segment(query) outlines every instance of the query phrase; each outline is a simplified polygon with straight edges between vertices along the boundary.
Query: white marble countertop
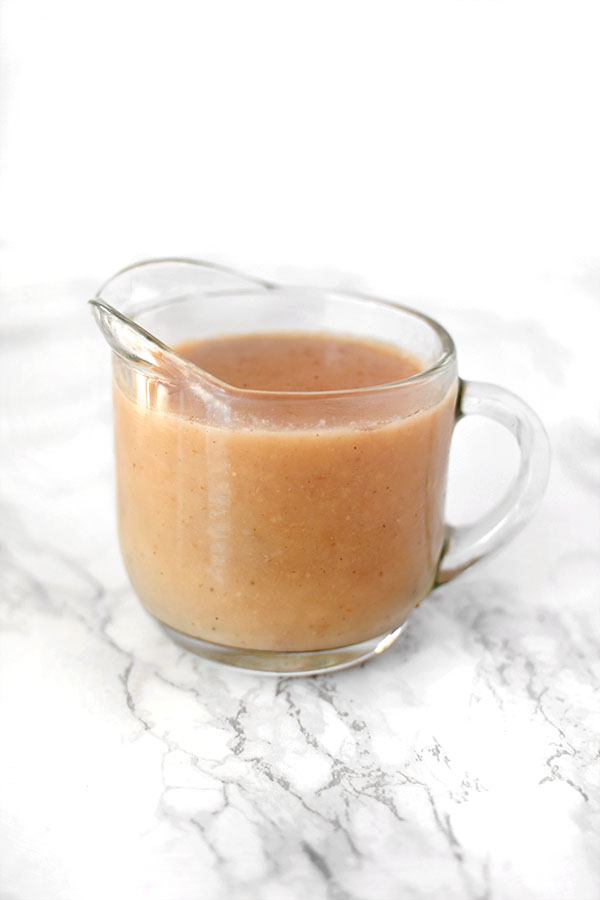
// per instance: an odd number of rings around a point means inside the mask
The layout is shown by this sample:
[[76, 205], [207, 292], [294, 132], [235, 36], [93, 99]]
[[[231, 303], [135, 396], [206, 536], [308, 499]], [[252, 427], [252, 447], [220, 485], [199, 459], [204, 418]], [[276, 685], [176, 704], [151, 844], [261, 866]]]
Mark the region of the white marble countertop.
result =
[[[127, 581], [119, 556], [114, 519], [107, 351], [83, 304], [96, 282], [7, 291], [0, 306], [0, 378], [1, 822], [2, 900], [294, 900], [307, 896], [332, 900], [595, 900], [600, 894], [600, 798], [599, 447], [594, 425], [598, 382], [590, 361], [597, 356], [598, 307], [580, 283], [540, 284], [537, 300], [497, 309], [428, 304], [457, 339], [462, 375], [500, 383], [521, 393], [547, 422], [555, 459], [542, 511], [508, 549], [432, 595], [413, 616], [406, 632], [391, 650], [360, 668], [310, 679], [276, 679], [245, 674], [205, 662], [173, 646], [141, 609]], [[455, 497], [466, 472], [464, 440], [453, 470]]]

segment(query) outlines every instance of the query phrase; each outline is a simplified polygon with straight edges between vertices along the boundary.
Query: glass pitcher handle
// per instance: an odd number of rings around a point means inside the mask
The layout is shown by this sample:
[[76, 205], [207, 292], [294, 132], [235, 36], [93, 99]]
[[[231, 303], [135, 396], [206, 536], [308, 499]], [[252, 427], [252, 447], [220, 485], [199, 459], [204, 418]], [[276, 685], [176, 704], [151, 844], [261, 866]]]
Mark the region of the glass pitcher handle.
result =
[[479, 560], [503, 547], [529, 520], [540, 503], [548, 478], [550, 458], [549, 441], [540, 419], [526, 403], [510, 391], [495, 385], [460, 380], [457, 407], [457, 421], [468, 415], [481, 415], [500, 423], [514, 435], [520, 451], [520, 460], [518, 472], [504, 498], [480, 519], [466, 526], [447, 526], [447, 541], [438, 569], [436, 584], [443, 584], [451, 580]]

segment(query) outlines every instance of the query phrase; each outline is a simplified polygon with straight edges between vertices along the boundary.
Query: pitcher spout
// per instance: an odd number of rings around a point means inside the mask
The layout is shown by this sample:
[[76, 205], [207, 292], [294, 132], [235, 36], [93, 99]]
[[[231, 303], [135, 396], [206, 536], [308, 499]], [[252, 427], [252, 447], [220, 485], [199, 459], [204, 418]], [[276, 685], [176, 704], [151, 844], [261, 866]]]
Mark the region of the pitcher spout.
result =
[[164, 258], [141, 262], [121, 270], [104, 284], [90, 303], [95, 320], [102, 334], [116, 356], [142, 375], [157, 379], [166, 384], [186, 385], [198, 392], [218, 389], [211, 376], [178, 355], [173, 348], [182, 337], [174, 331], [172, 307], [176, 307], [182, 317], [194, 311], [200, 337], [209, 323], [201, 318], [208, 307], [206, 301], [227, 293], [270, 290], [271, 284], [216, 265], [197, 260], [180, 258]]
[[168, 375], [169, 370], [180, 371], [185, 362], [177, 357], [169, 346], [111, 305], [100, 299], [93, 299], [89, 301], [95, 320], [102, 334], [113, 351], [123, 360], [145, 374], [163, 379]]

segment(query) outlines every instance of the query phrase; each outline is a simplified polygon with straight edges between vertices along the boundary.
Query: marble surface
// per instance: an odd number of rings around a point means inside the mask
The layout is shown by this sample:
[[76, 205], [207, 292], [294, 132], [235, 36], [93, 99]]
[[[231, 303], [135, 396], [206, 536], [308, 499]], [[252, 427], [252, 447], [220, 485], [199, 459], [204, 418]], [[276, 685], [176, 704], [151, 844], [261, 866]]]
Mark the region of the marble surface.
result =
[[[418, 304], [439, 317], [457, 338], [462, 375], [501, 383], [519, 392], [539, 411], [548, 426], [554, 458], [548, 491], [538, 516], [507, 549], [432, 595], [414, 615], [405, 633], [391, 650], [360, 668], [310, 679], [276, 679], [245, 674], [204, 662], [170, 644], [137, 603], [120, 562], [114, 520], [107, 351], [84, 306], [97, 281], [7, 291], [0, 304], [0, 412], [1, 788], [0, 893], [3, 900], [253, 900], [293, 900], [307, 896], [332, 900], [593, 900], [600, 895], [600, 651], [599, 586], [600, 491], [597, 378], [591, 376], [600, 312], [590, 283], [558, 278], [507, 307], [430, 301]], [[486, 453], [494, 446], [508, 472], [514, 460], [499, 434], [466, 430], [456, 437], [449, 502], [459, 520], [503, 483]]]

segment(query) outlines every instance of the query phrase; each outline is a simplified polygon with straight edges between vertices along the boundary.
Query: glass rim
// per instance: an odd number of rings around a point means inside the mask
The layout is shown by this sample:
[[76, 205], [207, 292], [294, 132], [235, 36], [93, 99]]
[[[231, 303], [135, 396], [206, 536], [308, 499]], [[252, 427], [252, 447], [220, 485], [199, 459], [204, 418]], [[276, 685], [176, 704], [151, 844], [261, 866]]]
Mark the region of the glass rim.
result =
[[[428, 315], [405, 304], [366, 293], [313, 285], [294, 285], [266, 281], [242, 274], [230, 268], [196, 259], [181, 257], [165, 257], [145, 260], [128, 266], [120, 270], [103, 283], [89, 303], [108, 311], [135, 329], [139, 336], [155, 345], [156, 349], [171, 355], [192, 374], [230, 394], [251, 399], [310, 399], [315, 400], [349, 396], [357, 396], [388, 391], [426, 382], [448, 370], [456, 360], [456, 347], [450, 334], [439, 322]], [[240, 388], [217, 377], [178, 353], [142, 326], [135, 320], [106, 302], [101, 293], [121, 276], [137, 269], [162, 264], [186, 264], [203, 267], [246, 280], [250, 286], [245, 288], [232, 286], [218, 289], [206, 289], [203, 293], [206, 297], [265, 294], [279, 292], [301, 292], [324, 297], [354, 300], [377, 307], [382, 307], [403, 313], [419, 320], [435, 333], [441, 343], [441, 350], [435, 361], [426, 368], [406, 378], [375, 385], [324, 391], [277, 391]], [[155, 301], [150, 308], [157, 309], [187, 298], [182, 297]], [[138, 358], [128, 353], [127, 348], [123, 347], [123, 356], [131, 363], [139, 362]], [[144, 310], [140, 308], [131, 315], [139, 315]]]

